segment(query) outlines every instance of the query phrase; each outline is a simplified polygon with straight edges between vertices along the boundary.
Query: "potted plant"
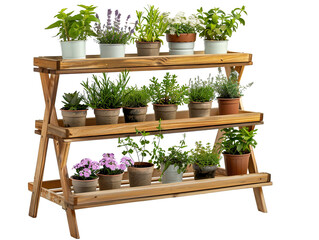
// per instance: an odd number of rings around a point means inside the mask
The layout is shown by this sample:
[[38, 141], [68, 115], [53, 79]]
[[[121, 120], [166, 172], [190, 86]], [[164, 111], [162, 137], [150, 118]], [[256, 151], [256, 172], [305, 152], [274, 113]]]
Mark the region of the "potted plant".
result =
[[240, 8], [236, 8], [232, 10], [230, 14], [226, 14], [225, 12], [218, 8], [214, 8], [209, 10], [208, 12], [204, 12], [202, 6], [198, 11], [198, 17], [201, 21], [203, 26], [203, 30], [201, 31], [200, 36], [205, 38], [205, 54], [222, 54], [227, 53], [228, 44], [228, 40], [227, 38], [232, 36], [233, 32], [236, 32], [237, 28], [238, 28], [239, 24], [245, 25], [245, 21], [242, 17], [243, 14], [248, 14], [245, 10], [245, 5]]
[[185, 102], [187, 93], [188, 87], [185, 85], [180, 86], [177, 82], [176, 78], [178, 77], [175, 74], [171, 75], [167, 72], [163, 79], [162, 83], [157, 80], [159, 79], [154, 77], [150, 79], [151, 83], [149, 86], [149, 90], [151, 98], [153, 103], [153, 107], [155, 112], [155, 120], [160, 120], [158, 119], [167, 120], [176, 119], [176, 113], [178, 106]]
[[99, 165], [103, 168], [100, 169], [98, 174], [99, 180], [98, 179], [99, 185], [99, 189], [102, 190], [117, 189], [121, 187], [121, 183], [125, 169], [129, 166], [133, 164], [133, 162], [130, 158], [126, 157], [123, 157], [120, 162], [120, 164], [119, 165], [115, 159], [115, 158], [113, 153], [103, 153], [103, 158], [99, 161]]
[[71, 177], [72, 182], [74, 191], [74, 193], [78, 193], [96, 191], [97, 184], [98, 182], [98, 178], [97, 174], [99, 170], [99, 163], [88, 158], [85, 158], [80, 161], [80, 163], [75, 164], [72, 168], [76, 170], [76, 173], [72, 176]]
[[253, 130], [249, 131], [248, 127], [243, 127], [238, 129], [228, 128], [222, 129], [223, 135], [220, 139], [222, 140], [218, 145], [219, 153], [223, 153], [227, 175], [231, 176], [232, 175], [238, 175], [247, 174], [247, 171], [249, 162], [251, 147], [255, 148], [257, 144], [256, 140], [254, 139], [257, 130]]
[[209, 117], [211, 113], [212, 102], [215, 97], [215, 92], [213, 83], [213, 79], [209, 76], [206, 81], [203, 80], [198, 77], [194, 80], [190, 80], [189, 86], [188, 97], [189, 105], [188, 103], [189, 111], [189, 116], [190, 118], [197, 117]]
[[222, 68], [218, 68], [218, 72], [219, 72], [216, 78], [214, 85], [215, 90], [217, 93], [218, 97], [217, 97], [219, 108], [219, 115], [234, 114], [238, 114], [239, 110], [240, 97], [243, 96], [243, 92], [246, 88], [250, 87], [253, 83], [252, 82], [248, 84], [245, 86], [241, 86], [238, 81], [238, 73], [234, 70], [231, 71], [229, 78], [222, 74], [221, 69]]
[[93, 6], [77, 5], [82, 8], [78, 14], [72, 15], [74, 11], [66, 13], [67, 8], [64, 8], [58, 12], [55, 16], [58, 20], [45, 29], [49, 29], [58, 28], [58, 32], [56, 36], [61, 39], [62, 59], [80, 59], [86, 57], [86, 42], [87, 38], [91, 36], [96, 36], [92, 29], [91, 24], [93, 22], [99, 22], [99, 19], [95, 17], [95, 13], [94, 11], [96, 7]]
[[178, 12], [174, 18], [167, 18], [168, 25], [168, 29], [166, 31], [166, 39], [169, 45], [169, 55], [189, 55], [194, 54], [194, 43], [196, 40], [196, 33], [200, 28], [200, 22], [197, 16], [192, 14], [187, 19], [184, 12]]
[[160, 13], [159, 9], [152, 5], [147, 7], [149, 8], [145, 8], [146, 12], [146, 16], [143, 16], [144, 13], [141, 11], [136, 11], [138, 21], [136, 27], [135, 37], [137, 49], [137, 56], [158, 56], [159, 54], [160, 47], [163, 42], [159, 37], [163, 36], [167, 28], [168, 24], [165, 20], [165, 14]]
[[73, 93], [65, 93], [63, 96], [64, 101], [61, 102], [65, 104], [64, 105], [61, 109], [63, 119], [63, 123], [65, 127], [74, 127], [85, 126], [86, 122], [87, 108], [88, 106], [84, 104], [81, 104], [82, 100], [83, 100], [83, 96], [79, 94], [80, 93], [76, 91]]
[[104, 72], [100, 79], [95, 75], [93, 75], [93, 82], [90, 86], [88, 79], [85, 83], [84, 80], [81, 84], [84, 88], [86, 94], [84, 98], [84, 102], [90, 107], [94, 109], [94, 113], [96, 118], [96, 124], [100, 125], [107, 124], [117, 124], [121, 106], [125, 91], [126, 86], [130, 78], [128, 71], [124, 71], [119, 74], [119, 78], [116, 82], [112, 82], [108, 76]]
[[220, 166], [219, 161], [220, 163], [220, 155], [215, 149], [211, 147], [210, 143], [207, 143], [205, 147], [200, 141], [195, 143], [196, 147], [195, 148], [191, 150], [191, 154], [190, 156], [192, 164], [193, 162], [194, 175], [194, 179], [196, 180], [210, 178], [214, 178], [218, 166]]
[[[102, 26], [100, 22], [95, 24], [94, 31], [96, 35], [96, 39], [99, 44], [100, 48], [100, 57], [103, 58], [121, 57], [125, 57], [125, 45], [129, 43], [132, 38], [137, 22], [136, 22], [134, 27], [128, 26], [128, 22], [131, 17], [130, 15], [127, 16], [124, 27], [121, 27], [121, 15], [117, 9], [115, 12], [115, 17], [113, 23], [111, 18], [112, 10], [108, 8], [107, 17], [107, 23]], [[96, 18], [99, 18], [98, 14]]]
[[138, 88], [136, 85], [135, 87], [131, 87], [126, 90], [126, 93], [123, 99], [122, 104], [123, 109], [124, 117], [126, 123], [131, 122], [143, 122], [146, 120], [147, 106], [147, 105], [150, 101], [150, 97], [149, 92], [146, 86], [141, 87], [143, 88]]

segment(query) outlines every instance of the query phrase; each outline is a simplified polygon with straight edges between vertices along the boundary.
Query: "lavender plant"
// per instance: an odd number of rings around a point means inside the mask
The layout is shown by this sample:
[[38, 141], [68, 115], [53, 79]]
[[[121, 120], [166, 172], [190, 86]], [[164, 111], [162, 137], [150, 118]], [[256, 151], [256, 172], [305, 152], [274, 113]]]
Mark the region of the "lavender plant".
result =
[[91, 180], [97, 178], [97, 174], [99, 170], [99, 163], [88, 158], [83, 158], [80, 163], [75, 164], [72, 168], [76, 170], [76, 172], [72, 177], [73, 179], [82, 180]]
[[102, 168], [99, 171], [100, 174], [107, 175], [113, 175], [122, 174], [125, 170], [128, 167], [134, 165], [134, 161], [130, 158], [125, 156], [123, 156], [120, 162], [120, 164], [118, 164], [113, 153], [105, 153], [104, 152], [103, 157], [99, 162], [99, 164]]
[[[124, 26], [121, 27], [121, 12], [120, 14], [118, 10], [115, 11], [115, 14], [112, 25], [112, 10], [108, 8], [107, 17], [107, 23], [102, 26], [100, 22], [96, 23], [95, 22], [94, 31], [97, 36], [96, 38], [99, 43], [102, 44], [127, 44], [132, 39], [132, 35], [134, 34], [137, 23], [137, 20], [134, 25], [133, 27], [129, 26], [129, 21], [131, 17], [130, 15], [127, 16], [125, 22]], [[99, 19], [99, 15], [96, 15], [97, 19]]]

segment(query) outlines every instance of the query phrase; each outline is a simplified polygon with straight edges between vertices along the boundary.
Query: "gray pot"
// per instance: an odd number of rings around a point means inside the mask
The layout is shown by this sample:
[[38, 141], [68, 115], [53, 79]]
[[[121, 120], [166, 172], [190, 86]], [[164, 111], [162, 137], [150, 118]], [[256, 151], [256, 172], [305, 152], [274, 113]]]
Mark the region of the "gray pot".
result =
[[172, 55], [193, 55], [194, 53], [194, 47], [195, 43], [193, 42], [168, 42], [169, 48], [169, 54]]
[[204, 40], [205, 48], [205, 54], [225, 54], [227, 53], [228, 45], [228, 40], [223, 41], [209, 40]]
[[99, 44], [100, 48], [100, 57], [103, 58], [112, 58], [125, 57], [125, 44]]
[[74, 193], [78, 193], [89, 192], [96, 191], [97, 184], [98, 182], [98, 178], [90, 180], [81, 180], [73, 179], [71, 176], [74, 192]]
[[146, 119], [147, 107], [143, 107], [133, 108], [123, 107], [124, 118], [126, 123], [131, 122], [144, 122]]
[[130, 187], [134, 187], [141, 186], [150, 185], [151, 183], [154, 167], [154, 165], [150, 163], [144, 162], [135, 162], [134, 166], [128, 167], [128, 170]]
[[65, 110], [61, 109], [61, 111], [63, 119], [63, 123], [65, 127], [74, 127], [85, 126], [86, 124], [86, 122], [87, 110]]
[[155, 120], [160, 120], [158, 119], [165, 120], [169, 120], [176, 119], [176, 114], [178, 106], [174, 104], [153, 104], [153, 108], [155, 112]]
[[191, 102], [188, 104], [189, 110], [189, 116], [190, 118], [201, 117], [209, 117], [211, 114], [212, 101], [208, 102]]
[[[178, 182], [182, 182], [183, 174], [183, 172], [179, 173], [177, 172], [178, 168], [173, 165], [170, 165], [163, 174], [162, 177], [162, 182], [163, 184], [168, 183]], [[162, 163], [161, 167], [161, 171], [165, 170], [164, 169], [164, 165]]]
[[61, 41], [62, 58], [65, 59], [82, 59], [86, 58], [86, 41], [82, 40], [84, 41]]
[[136, 42], [137, 51], [137, 55], [140, 56], [159, 56], [159, 54], [161, 43], [159, 42]]
[[193, 164], [194, 174], [194, 179], [197, 180], [202, 179], [213, 178], [215, 177], [215, 173], [217, 169], [217, 165], [211, 166], [209, 166], [201, 167], [196, 164]]
[[121, 183], [123, 176], [124, 173], [120, 174], [114, 175], [108, 175], [98, 174], [99, 178], [98, 183], [99, 181], [99, 189], [102, 190], [117, 189], [121, 187]]
[[94, 113], [96, 118], [96, 124], [99, 125], [113, 124], [117, 124], [118, 122], [119, 114], [120, 112], [120, 108], [115, 108], [117, 109], [94, 109]]

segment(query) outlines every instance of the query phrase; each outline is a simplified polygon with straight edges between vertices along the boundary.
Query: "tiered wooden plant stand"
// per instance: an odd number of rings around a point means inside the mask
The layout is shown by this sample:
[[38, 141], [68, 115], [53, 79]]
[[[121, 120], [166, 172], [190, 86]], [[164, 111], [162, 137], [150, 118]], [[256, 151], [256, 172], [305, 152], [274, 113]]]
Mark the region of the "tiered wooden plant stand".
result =
[[[138, 57], [133, 54], [129, 54], [124, 58], [116, 58], [104, 59], [97, 56], [89, 56], [85, 59], [71, 60], [63, 60], [59, 57], [38, 57], [34, 58], [35, 71], [40, 73], [41, 80], [45, 102], [45, 111], [43, 120], [36, 121], [35, 125], [37, 134], [41, 135], [34, 181], [27, 185], [32, 194], [29, 212], [30, 217], [36, 217], [39, 203], [40, 196], [60, 205], [66, 210], [71, 237], [80, 238], [76, 220], [75, 210], [84, 208], [107, 205], [164, 198], [190, 195], [237, 189], [253, 188], [258, 210], [263, 212], [267, 211], [263, 194], [262, 187], [271, 185], [270, 174], [258, 172], [253, 148], [249, 163], [249, 174], [234, 176], [226, 176], [224, 169], [218, 169], [216, 178], [194, 181], [191, 168], [183, 175], [183, 182], [178, 183], [162, 184], [158, 182], [160, 171], [154, 171], [152, 185], [130, 188], [128, 184], [128, 177], [126, 172], [120, 189], [74, 194], [67, 170], [67, 160], [71, 142], [123, 137], [135, 135], [135, 128], [156, 134], [158, 123], [152, 114], [147, 115], [147, 122], [133, 123], [124, 123], [123, 117], [120, 117], [119, 124], [111, 125], [95, 125], [95, 118], [88, 118], [85, 127], [63, 127], [62, 121], [57, 119], [55, 104], [59, 78], [60, 74], [97, 73], [102, 72], [118, 72], [123, 70], [138, 71], [181, 69], [224, 67], [228, 76], [233, 66], [239, 74], [239, 82], [245, 66], [252, 64], [252, 54], [231, 52], [225, 54], [207, 55], [197, 51], [194, 55], [182, 56], [169, 56], [168, 53], [163, 53], [159, 56], [153, 57]], [[244, 111], [241, 102], [239, 114], [229, 115], [218, 115], [218, 109], [212, 109], [210, 117], [198, 118], [188, 118], [188, 111], [179, 111], [176, 120], [166, 120], [161, 123], [162, 133], [172, 133], [214, 129], [218, 129], [215, 144], [222, 135], [220, 129], [227, 127], [234, 127], [249, 126], [252, 130], [256, 125], [263, 124], [263, 113]], [[60, 180], [43, 181], [43, 175], [49, 138], [53, 139], [59, 171]]]

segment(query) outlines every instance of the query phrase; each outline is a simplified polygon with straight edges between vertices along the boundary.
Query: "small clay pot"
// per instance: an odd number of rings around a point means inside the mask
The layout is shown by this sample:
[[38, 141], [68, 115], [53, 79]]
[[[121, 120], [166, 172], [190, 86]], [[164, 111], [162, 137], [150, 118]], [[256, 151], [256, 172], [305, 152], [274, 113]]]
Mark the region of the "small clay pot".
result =
[[117, 124], [118, 122], [119, 114], [120, 112], [120, 108], [115, 108], [117, 109], [94, 109], [94, 113], [96, 118], [96, 124], [99, 125], [113, 124]]
[[153, 108], [155, 113], [155, 120], [160, 120], [158, 119], [165, 120], [169, 120], [176, 119], [176, 114], [178, 106], [175, 104], [153, 104]]
[[235, 155], [223, 153], [225, 164], [225, 166], [226, 172], [228, 176], [236, 175], [240, 175], [247, 174], [248, 165], [249, 163], [250, 153], [246, 154], [239, 155]]
[[124, 173], [120, 174], [114, 175], [110, 175], [98, 174], [99, 178], [98, 183], [99, 181], [99, 189], [102, 190], [117, 189], [121, 187], [121, 183], [123, 176]]
[[133, 166], [129, 167], [128, 168], [129, 179], [130, 187], [134, 187], [141, 186], [150, 185], [151, 183], [154, 168], [154, 164], [145, 162], [135, 162]]
[[194, 174], [194, 179], [197, 180], [210, 178], [214, 178], [215, 177], [215, 173], [217, 169], [217, 165], [211, 166], [209, 166], [201, 167], [196, 164], [193, 164]]
[[166, 38], [167, 42], [195, 42], [196, 40], [196, 33], [182, 33], [182, 35], [181, 33], [179, 37], [177, 34], [166, 34]]
[[63, 119], [63, 123], [64, 127], [76, 127], [85, 126], [86, 124], [87, 109], [85, 110], [65, 110], [61, 109], [61, 111]]
[[212, 101], [208, 102], [191, 102], [188, 104], [189, 110], [189, 116], [190, 118], [201, 117], [209, 117], [211, 114]]
[[[175, 165], [170, 165], [163, 174], [161, 179], [163, 184], [177, 182], [182, 182], [183, 174], [183, 172], [179, 173], [176, 171], [178, 171], [178, 167], [173, 166]], [[165, 170], [164, 169], [164, 165], [162, 163], [161, 167], [161, 171]]]
[[90, 180], [82, 180], [74, 179], [72, 176], [71, 178], [73, 186], [74, 192], [75, 193], [91, 192], [96, 191], [97, 184], [98, 182], [98, 178]]
[[133, 122], [144, 122], [146, 119], [147, 107], [141, 107], [135, 108], [123, 107], [124, 118], [126, 123]]
[[219, 111], [219, 115], [236, 114], [240, 113], [239, 112], [239, 106], [240, 98], [216, 98], [218, 99]]
[[136, 42], [137, 51], [137, 55], [140, 56], [159, 56], [159, 55], [161, 44], [158, 40], [157, 42]]

